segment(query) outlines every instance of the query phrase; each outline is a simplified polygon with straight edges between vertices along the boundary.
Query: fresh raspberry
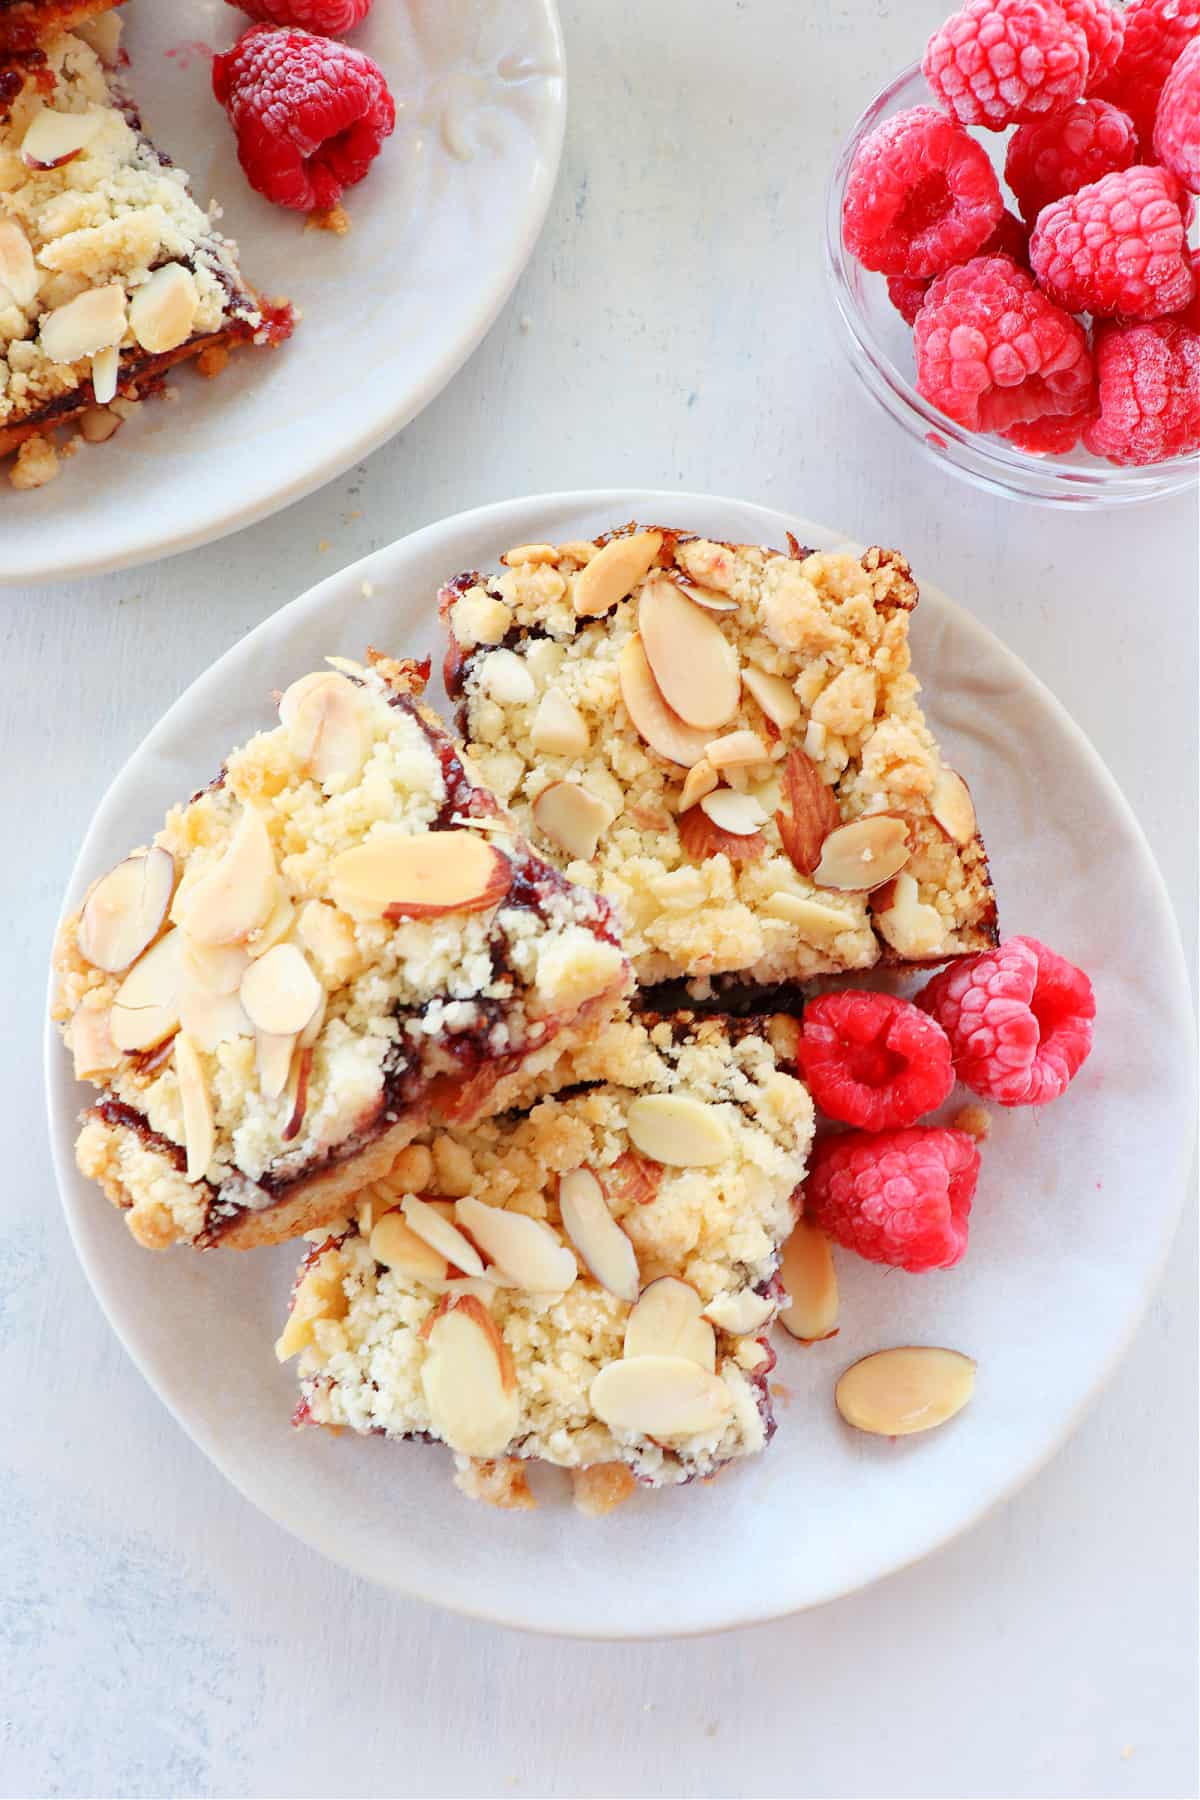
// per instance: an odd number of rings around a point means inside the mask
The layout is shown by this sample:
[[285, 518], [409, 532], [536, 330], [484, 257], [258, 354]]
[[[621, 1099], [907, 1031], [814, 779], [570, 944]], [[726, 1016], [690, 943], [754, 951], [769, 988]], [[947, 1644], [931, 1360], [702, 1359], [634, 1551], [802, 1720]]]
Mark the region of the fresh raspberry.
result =
[[1200, 39], [1185, 48], [1170, 71], [1159, 98], [1153, 141], [1155, 153], [1159, 160], [1192, 193], [1200, 192]]
[[1099, 416], [1084, 433], [1086, 448], [1121, 465], [1144, 465], [1200, 451], [1200, 321], [1192, 328], [1180, 318], [1154, 321], [1104, 324], [1096, 332], [1096, 361], [1099, 380]]
[[336, 205], [344, 190], [363, 179], [395, 123], [395, 105], [381, 70], [368, 56], [331, 39], [300, 31], [260, 25], [248, 30], [230, 50], [213, 59], [213, 89], [235, 128], [240, 163], [252, 187], [278, 204], [303, 211], [326, 210]]
[[1007, 256], [976, 258], [936, 279], [915, 322], [915, 349], [918, 390], [956, 422], [974, 430], [1001, 431], [1032, 420], [1078, 412], [1088, 404], [1094, 378], [1087, 338], [1080, 325], [1039, 291], [1028, 274]]
[[[976, 253], [981, 256], [1007, 254], [1024, 267], [1028, 267], [1028, 230], [1014, 214], [1005, 209], [995, 227]], [[891, 302], [909, 325], [913, 325], [934, 278], [888, 277], [887, 288]]]
[[962, 123], [998, 130], [1060, 109], [1083, 96], [1089, 73], [1088, 40], [1080, 24], [1071, 21], [1056, 0], [967, 0], [961, 11], [953, 15], [928, 41], [922, 67], [934, 95]]
[[1056, 0], [1068, 20], [1081, 28], [1087, 41], [1089, 64], [1086, 92], [1092, 92], [1110, 73], [1120, 53], [1125, 38], [1125, 14], [1106, 0]]
[[1012, 426], [1002, 434], [1007, 440], [1028, 453], [1040, 455], [1069, 453], [1076, 446], [1084, 430], [1094, 419], [1096, 415], [1094, 403], [1078, 412], [1060, 416], [1049, 416]]
[[946, 1128], [912, 1127], [877, 1133], [853, 1132], [817, 1139], [804, 1189], [804, 1214], [831, 1238], [867, 1259], [917, 1272], [954, 1265], [967, 1247], [969, 1215], [981, 1158], [975, 1140], [962, 1131]]
[[910, 327], [914, 324], [934, 277], [921, 277], [889, 276], [886, 283], [888, 295], [892, 304]]
[[1194, 284], [1187, 253], [1186, 234], [1173, 176], [1155, 166], [1139, 165], [1109, 174], [1049, 205], [1040, 213], [1029, 244], [1032, 267], [1045, 292], [1067, 311], [1153, 319], [1184, 308], [1191, 300]]
[[278, 25], [293, 26], [324, 35], [341, 36], [361, 23], [370, 10], [373, 0], [225, 0], [230, 4], [256, 20]]
[[997, 177], [984, 151], [959, 125], [932, 107], [916, 107], [891, 117], [861, 142], [850, 171], [843, 206], [843, 236], [847, 247], [865, 267], [889, 275], [930, 276], [973, 254], [993, 229], [1004, 208]]
[[909, 1002], [881, 993], [851, 990], [826, 994], [809, 1003], [804, 1012], [796, 1058], [817, 1105], [831, 1118], [872, 1131], [909, 1125], [944, 1102], [954, 1083], [950, 1045], [938, 1026]]
[[1144, 146], [1151, 144], [1158, 98], [1169, 72], [1186, 45], [1200, 35], [1200, 0], [1131, 0], [1125, 10], [1125, 41], [1112, 71], [1096, 91], [1099, 97], [1109, 100], [1129, 114]]
[[950, 1040], [958, 1078], [979, 1095], [1006, 1106], [1041, 1105], [1060, 1096], [1090, 1053], [1095, 1005], [1091, 983], [1083, 972], [1032, 938], [1016, 937], [1006, 940], [998, 949], [965, 959], [936, 975], [917, 996], [917, 1004], [940, 1023]]
[[1044, 206], [1134, 162], [1138, 148], [1137, 136], [1128, 117], [1107, 102], [1090, 99], [1077, 102], [1058, 115], [1018, 127], [1009, 142], [1004, 172], [1026, 222], [1031, 226]]

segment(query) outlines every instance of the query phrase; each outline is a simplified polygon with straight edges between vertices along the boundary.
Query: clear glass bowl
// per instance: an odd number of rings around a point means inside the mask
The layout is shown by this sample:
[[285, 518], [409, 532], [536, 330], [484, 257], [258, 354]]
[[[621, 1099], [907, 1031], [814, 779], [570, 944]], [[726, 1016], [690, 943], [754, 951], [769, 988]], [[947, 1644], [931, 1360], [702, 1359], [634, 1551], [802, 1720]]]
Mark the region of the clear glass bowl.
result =
[[[833, 298], [851, 363], [867, 390], [928, 455], [979, 487], [1008, 496], [1079, 508], [1114, 507], [1161, 497], [1196, 487], [1200, 458], [1187, 456], [1140, 468], [1120, 468], [1092, 456], [1080, 447], [1064, 456], [1034, 456], [993, 435], [969, 432], [942, 414], [916, 391], [911, 331], [889, 301], [885, 278], [864, 269], [842, 245], [841, 214], [848, 173], [861, 140], [884, 119], [911, 106], [936, 104], [918, 65], [912, 66], [878, 94], [860, 118], [840, 153], [828, 189], [826, 215], [826, 258]], [[1001, 175], [1006, 139], [1001, 133], [977, 132]]]

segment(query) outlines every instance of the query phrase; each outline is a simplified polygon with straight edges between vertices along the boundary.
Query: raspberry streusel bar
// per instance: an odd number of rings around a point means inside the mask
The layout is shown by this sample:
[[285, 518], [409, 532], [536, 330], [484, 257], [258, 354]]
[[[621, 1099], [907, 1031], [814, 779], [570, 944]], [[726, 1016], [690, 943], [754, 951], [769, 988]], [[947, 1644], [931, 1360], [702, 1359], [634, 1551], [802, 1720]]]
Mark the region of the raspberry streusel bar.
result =
[[521, 1464], [536, 1458], [576, 1471], [584, 1510], [605, 1510], [639, 1479], [654, 1486], [679, 1483], [764, 1448], [773, 1428], [766, 1377], [774, 1359], [761, 1338], [778, 1307], [777, 1268], [812, 1135], [812, 1106], [804, 1086], [780, 1067], [767, 1021], [676, 1015], [614, 1022], [566, 1060], [577, 1085], [542, 1099], [528, 1112], [424, 1135], [402, 1151], [387, 1176], [359, 1194], [355, 1216], [314, 1249], [302, 1265], [277, 1354], [298, 1354], [303, 1399], [296, 1421], [442, 1441], [456, 1453], [463, 1490], [500, 1505], [531, 1504]]
[[788, 983], [883, 962], [934, 963], [996, 942], [994, 895], [967, 785], [944, 762], [915, 699], [919, 686], [910, 669], [908, 622], [919, 597], [907, 563], [895, 552], [872, 548], [861, 557], [720, 544], [669, 530], [628, 528], [596, 543], [530, 544], [509, 552], [500, 575], [461, 574], [439, 597], [451, 640], [445, 673], [472, 759], [536, 844], [577, 880], [593, 884], [619, 907], [630, 957], [643, 985], [685, 978], [698, 998], [711, 985]]
[[292, 1237], [345, 1211], [348, 1196], [390, 1169], [400, 1149], [433, 1119], [471, 1119], [519, 1102], [538, 1074], [606, 1017], [628, 978], [608, 904], [534, 856], [490, 793], [474, 784], [438, 718], [418, 702], [428, 667], [373, 657], [370, 669], [349, 662], [296, 681], [280, 698], [281, 723], [234, 752], [212, 785], [172, 811], [155, 840], [99, 880], [59, 932], [56, 1009], [79, 1076], [104, 1089], [77, 1139], [77, 1163], [123, 1209], [135, 1238], [152, 1248], [179, 1241], [244, 1248]]

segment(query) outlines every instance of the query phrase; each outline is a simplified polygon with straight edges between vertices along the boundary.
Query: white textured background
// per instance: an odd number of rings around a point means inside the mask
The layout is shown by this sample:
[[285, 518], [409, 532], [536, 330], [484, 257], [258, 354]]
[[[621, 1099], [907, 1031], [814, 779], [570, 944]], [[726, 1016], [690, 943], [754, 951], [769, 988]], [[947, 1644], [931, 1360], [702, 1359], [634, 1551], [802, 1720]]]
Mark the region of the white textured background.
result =
[[[371, 462], [299, 507], [226, 543], [142, 572], [0, 596], [5, 671], [0, 690], [10, 1007], [3, 1047], [10, 1169], [0, 1221], [0, 1339], [7, 1415], [0, 1451], [0, 1790], [6, 1796], [762, 1795], [1187, 1796], [1196, 1790], [1196, 1344], [1194, 1199], [1163, 1286], [1126, 1362], [1071, 1444], [1013, 1503], [928, 1563], [826, 1610], [751, 1632], [676, 1644], [597, 1647], [520, 1638], [388, 1598], [303, 1553], [227, 1489], [147, 1391], [102, 1321], [72, 1257], [50, 1175], [37, 1062], [45, 960], [60, 891], [95, 799], [165, 705], [229, 642], [322, 574], [436, 516], [513, 493], [628, 482], [713, 490], [781, 504], [877, 541], [895, 542], [1029, 661], [1098, 745], [1144, 823], [1195, 951], [1196, 506], [1184, 500], [1111, 519], [1066, 517], [984, 498], [917, 458], [853, 386], [833, 342], [818, 253], [822, 184], [837, 142], [876, 85], [916, 51], [944, 1], [570, 0], [565, 10], [573, 101], [563, 173], [544, 240], [503, 319], [448, 393]], [[1122, 931], [1122, 897], [1106, 887], [1104, 844], [1095, 845], [1095, 902]]]

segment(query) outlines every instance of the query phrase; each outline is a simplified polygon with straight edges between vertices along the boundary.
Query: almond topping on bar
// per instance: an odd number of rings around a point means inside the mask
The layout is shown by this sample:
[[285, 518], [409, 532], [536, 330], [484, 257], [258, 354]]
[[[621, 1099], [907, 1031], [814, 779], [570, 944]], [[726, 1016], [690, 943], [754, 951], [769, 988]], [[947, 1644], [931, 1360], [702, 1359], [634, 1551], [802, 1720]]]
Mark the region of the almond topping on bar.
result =
[[641, 1355], [607, 1364], [592, 1381], [588, 1396], [593, 1410], [612, 1430], [669, 1442], [714, 1432], [732, 1413], [732, 1396], [724, 1381], [686, 1357], [667, 1355]]
[[717, 613], [736, 611], [738, 607], [738, 601], [713, 589], [697, 584], [679, 571], [672, 571], [668, 576], [689, 601], [706, 610]]
[[835, 1334], [838, 1315], [838, 1288], [831, 1248], [824, 1234], [806, 1219], [800, 1217], [783, 1248], [779, 1274], [789, 1300], [779, 1313], [780, 1321], [790, 1335], [806, 1343], [818, 1341]]
[[636, 1149], [656, 1162], [678, 1167], [697, 1167], [712, 1166], [726, 1159], [731, 1149], [727, 1127], [716, 1109], [684, 1093], [640, 1095], [631, 1102], [627, 1115], [627, 1129], [630, 1140]]
[[926, 1431], [947, 1421], [964, 1408], [974, 1393], [976, 1363], [964, 1354], [944, 1348], [928, 1346], [907, 1346], [876, 1352], [847, 1368], [835, 1386], [835, 1403], [843, 1419], [856, 1428], [876, 1435], [895, 1437]]
[[829, 944], [841, 933], [854, 929], [855, 921], [845, 913], [816, 901], [781, 889], [770, 896], [763, 904], [764, 913], [797, 926], [799, 930], [818, 944]]
[[745, 1336], [758, 1330], [770, 1320], [775, 1304], [768, 1296], [760, 1294], [748, 1287], [738, 1292], [720, 1296], [706, 1306], [703, 1316], [730, 1335]]
[[268, 1099], [276, 1099], [287, 1089], [296, 1042], [295, 1036], [257, 1032], [256, 1037], [256, 1066], [261, 1094]]
[[614, 539], [602, 547], [572, 579], [572, 591], [575, 610], [580, 616], [597, 616], [608, 611], [627, 596], [646, 575], [656, 560], [662, 545], [661, 533], [655, 532], [639, 532], [632, 535]]
[[742, 669], [742, 682], [768, 719], [781, 731], [788, 731], [797, 724], [802, 714], [801, 703], [787, 681], [780, 677], [751, 666]]
[[672, 1276], [664, 1276], [648, 1284], [630, 1313], [625, 1329], [623, 1353], [626, 1358], [648, 1355], [665, 1355], [683, 1357], [711, 1373], [715, 1371], [716, 1351], [712, 1324], [701, 1315], [702, 1298], [689, 1283]]
[[344, 1318], [348, 1310], [348, 1301], [344, 1289], [345, 1261], [336, 1249], [330, 1249], [307, 1271], [294, 1292], [287, 1321], [275, 1347], [276, 1358], [283, 1363], [313, 1342], [313, 1326], [319, 1322]]
[[121, 1053], [112, 1039], [110, 1028], [110, 1009], [80, 1006], [70, 1020], [68, 1041], [73, 1057], [76, 1080], [86, 1080], [113, 1070], [119, 1062]]
[[392, 1211], [385, 1214], [374, 1223], [369, 1236], [369, 1249], [373, 1258], [405, 1279], [431, 1283], [445, 1280], [448, 1269], [447, 1260], [430, 1244], [411, 1229], [399, 1212]]
[[80, 154], [95, 135], [104, 117], [101, 112], [63, 113], [43, 107], [34, 117], [23, 138], [20, 151], [21, 159], [27, 168], [40, 171], [62, 167]]
[[181, 969], [185, 978], [218, 994], [236, 994], [250, 962], [249, 954], [242, 945], [223, 945], [209, 946], [196, 943], [185, 932], [181, 932]]
[[168, 263], [154, 271], [144, 285], [136, 289], [129, 303], [129, 325], [138, 343], [150, 354], [164, 354], [184, 344], [191, 335], [199, 303], [199, 293], [193, 272], [178, 263]]
[[694, 806], [706, 795], [712, 792], [718, 786], [718, 778], [715, 770], [707, 759], [703, 759], [689, 770], [685, 779], [679, 802], [679, 813], [684, 813]]
[[269, 918], [277, 902], [279, 886], [271, 840], [265, 823], [253, 806], [245, 803], [228, 847], [216, 865], [189, 887], [181, 888], [172, 914], [196, 943], [212, 946], [242, 943]]
[[532, 803], [532, 815], [537, 828], [554, 843], [575, 859], [589, 860], [594, 856], [600, 837], [612, 819], [609, 809], [585, 788], [573, 782], [562, 781], [553, 783], [542, 791]]
[[884, 814], [862, 817], [830, 833], [823, 844], [820, 862], [812, 873], [812, 879], [817, 886], [846, 891], [866, 891], [877, 887], [894, 877], [909, 859], [907, 826], [903, 820]]
[[174, 1060], [182, 1104], [187, 1160], [186, 1176], [189, 1183], [196, 1183], [203, 1178], [214, 1153], [216, 1138], [211, 1101], [196, 1048], [184, 1032], [178, 1032], [174, 1045]]
[[871, 895], [871, 907], [878, 927], [885, 940], [906, 959], [921, 959], [935, 955], [944, 942], [947, 928], [936, 908], [920, 900], [918, 884], [910, 873], [902, 870], [889, 884]]
[[38, 292], [39, 276], [31, 245], [20, 225], [11, 220], [0, 220], [0, 310], [6, 310], [10, 304], [24, 310], [32, 305]]
[[456, 1201], [455, 1217], [503, 1274], [528, 1292], [562, 1295], [577, 1279], [578, 1271], [574, 1253], [564, 1245], [550, 1226], [525, 1215], [488, 1205], [469, 1195]]
[[649, 746], [669, 761], [691, 768], [704, 758], [708, 737], [707, 732], [688, 725], [667, 705], [651, 670], [640, 636], [634, 633], [625, 643], [618, 659], [618, 673], [621, 695], [634, 726]]
[[94, 399], [98, 405], [105, 406], [116, 397], [120, 365], [119, 350], [115, 347], [109, 347], [95, 353], [92, 359], [91, 375]]
[[703, 801], [679, 816], [677, 826], [681, 849], [694, 862], [701, 862], [718, 855], [725, 855], [735, 864], [739, 865], [759, 860], [766, 851], [766, 840], [758, 830], [746, 835], [725, 831], [708, 815]]
[[434, 1431], [455, 1451], [469, 1456], [492, 1457], [502, 1452], [517, 1430], [520, 1412], [513, 1358], [485, 1306], [471, 1294], [453, 1298], [431, 1323], [421, 1375], [422, 1387]]
[[280, 717], [288, 733], [289, 743], [298, 760], [321, 784], [336, 779], [352, 779], [360, 773], [368, 750], [368, 738], [358, 691], [347, 679], [337, 673], [323, 673], [294, 684], [281, 698]]
[[179, 1027], [178, 999], [180, 934], [172, 929], [155, 942], [133, 966], [117, 991], [112, 1008], [110, 1027], [113, 1041], [121, 1051], [130, 1052], [152, 1049], [173, 1034]]
[[222, 1043], [253, 1035], [253, 1028], [236, 994], [219, 994], [191, 979], [185, 969], [180, 982], [178, 1003], [180, 1027], [199, 1050], [211, 1053]]
[[483, 1261], [477, 1249], [451, 1221], [444, 1211], [417, 1196], [405, 1195], [401, 1204], [402, 1215], [410, 1230], [466, 1275], [480, 1277], [485, 1273]]
[[526, 565], [552, 564], [558, 560], [558, 552], [554, 546], [544, 543], [533, 543], [515, 547], [504, 553], [499, 560], [510, 568]]
[[377, 825], [364, 843], [337, 856], [331, 866], [331, 894], [337, 905], [356, 916], [397, 920], [433, 917], [449, 913], [486, 910], [501, 903], [511, 884], [512, 866], [502, 854], [474, 833], [460, 829], [412, 834], [397, 825]]
[[732, 767], [741, 767], [767, 762], [770, 752], [757, 733], [742, 729], [733, 731], [711, 742], [707, 747], [707, 759], [713, 768], [720, 770]]
[[241, 1004], [256, 1030], [269, 1035], [293, 1036], [304, 1030], [324, 1000], [324, 990], [309, 966], [303, 954], [295, 945], [284, 942], [276, 944], [250, 965], [240, 985]]
[[129, 857], [114, 867], [92, 887], [81, 910], [76, 939], [80, 955], [95, 966], [113, 974], [129, 968], [157, 935], [165, 920], [175, 884], [175, 865], [171, 854], [158, 846]]
[[739, 793], [729, 788], [719, 788], [699, 799], [699, 807], [721, 831], [747, 838], [757, 832], [768, 816], [753, 795]]
[[558, 1198], [564, 1230], [591, 1273], [600, 1284], [619, 1298], [631, 1303], [637, 1300], [640, 1284], [637, 1257], [630, 1239], [611, 1213], [603, 1187], [592, 1171], [581, 1168], [560, 1175], [558, 1186]]
[[737, 654], [713, 618], [690, 602], [666, 576], [647, 581], [638, 602], [638, 626], [647, 661], [664, 701], [687, 725], [712, 730], [724, 725], [736, 712], [741, 691]]
[[46, 314], [42, 319], [39, 334], [42, 348], [50, 362], [68, 365], [73, 364], [102, 350], [119, 344], [126, 330], [126, 301], [123, 286], [116, 283], [84, 291], [74, 299]]
[[792, 749], [786, 758], [783, 769], [784, 806], [775, 816], [784, 850], [799, 873], [810, 877], [820, 860], [825, 838], [839, 826], [840, 815], [833, 791], [823, 780], [818, 769], [802, 749]]
[[579, 710], [559, 688], [550, 688], [543, 696], [531, 725], [531, 741], [534, 748], [547, 754], [576, 755], [586, 752], [590, 744], [589, 730]]
[[977, 834], [976, 813], [967, 784], [956, 771], [944, 766], [939, 773], [934, 785], [930, 800], [930, 812], [937, 823], [956, 844], [963, 845], [970, 843]]

